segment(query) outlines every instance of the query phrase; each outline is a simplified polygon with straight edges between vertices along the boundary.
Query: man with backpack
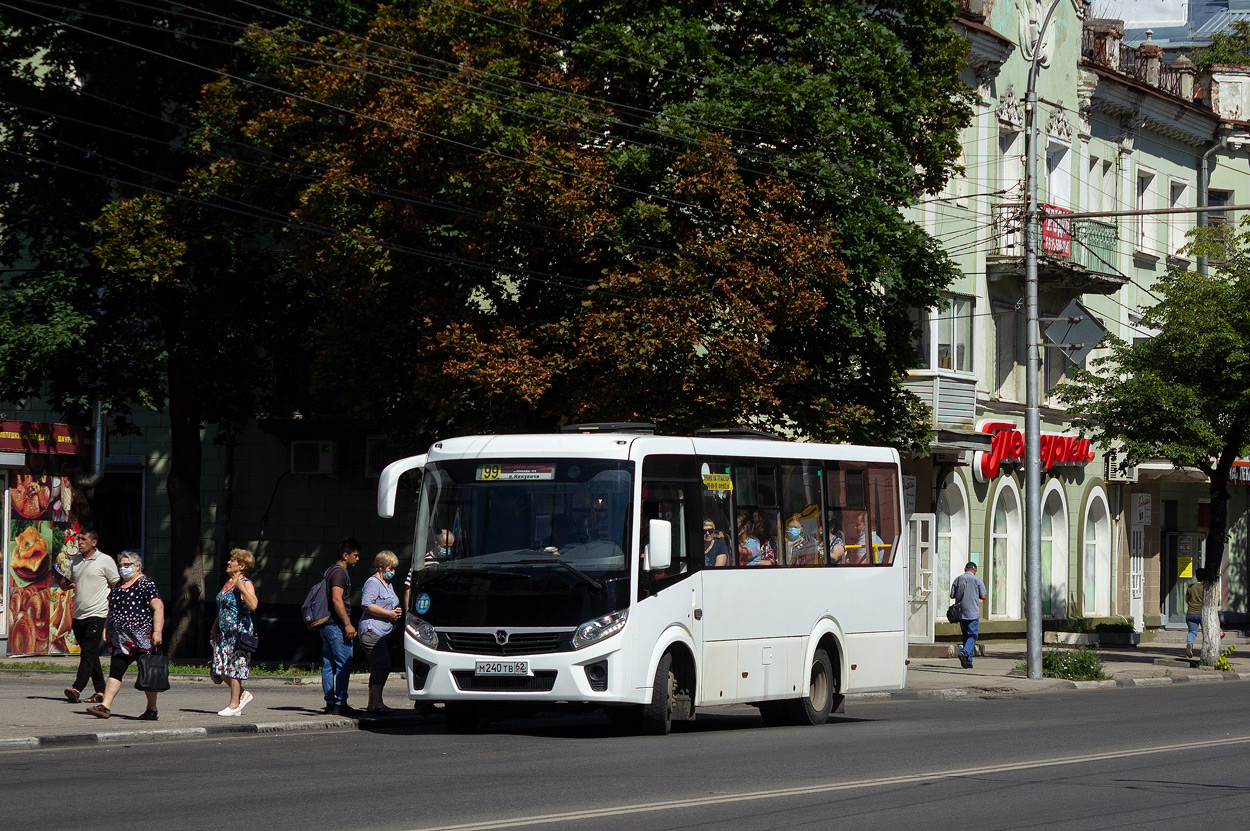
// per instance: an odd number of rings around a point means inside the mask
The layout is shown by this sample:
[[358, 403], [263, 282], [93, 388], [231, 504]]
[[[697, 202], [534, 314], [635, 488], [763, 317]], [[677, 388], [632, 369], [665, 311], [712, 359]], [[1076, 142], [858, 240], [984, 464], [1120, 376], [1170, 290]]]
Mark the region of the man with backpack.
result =
[[358, 562], [360, 554], [360, 543], [349, 536], [340, 542], [337, 562], [325, 572], [324, 578], [328, 603], [329, 619], [321, 629], [321, 639], [323, 655], [322, 680], [326, 714], [350, 715], [352, 710], [347, 706], [348, 689], [353, 657], [353, 641], [357, 634], [350, 617], [350, 604], [351, 582], [348, 570]]

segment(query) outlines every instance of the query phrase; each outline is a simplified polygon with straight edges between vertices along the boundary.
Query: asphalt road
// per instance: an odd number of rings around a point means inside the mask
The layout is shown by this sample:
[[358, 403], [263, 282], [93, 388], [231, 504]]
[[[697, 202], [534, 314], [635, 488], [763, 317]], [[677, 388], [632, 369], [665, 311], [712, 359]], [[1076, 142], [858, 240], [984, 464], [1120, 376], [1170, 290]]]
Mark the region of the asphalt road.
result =
[[806, 828], [975, 829], [1244, 828], [1250, 805], [1250, 684], [1221, 684], [994, 696], [953, 701], [862, 702], [824, 728], [766, 728], [750, 707], [709, 711], [665, 739], [623, 735], [599, 715], [544, 717], [528, 721], [504, 721], [475, 736], [449, 736], [440, 726], [401, 730], [235, 738], [149, 745], [55, 749], [0, 754], [0, 830], [84, 826], [94, 831], [181, 828], [345, 829], [524, 828], [662, 829], [685, 828], [784, 829]]

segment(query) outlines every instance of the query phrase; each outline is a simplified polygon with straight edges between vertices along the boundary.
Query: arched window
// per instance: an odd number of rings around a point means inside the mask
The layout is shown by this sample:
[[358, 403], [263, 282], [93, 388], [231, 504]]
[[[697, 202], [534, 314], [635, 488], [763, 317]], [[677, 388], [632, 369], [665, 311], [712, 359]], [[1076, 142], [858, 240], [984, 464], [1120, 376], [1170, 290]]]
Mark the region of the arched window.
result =
[[1023, 565], [1021, 500], [1018, 487], [1013, 479], [1004, 478], [995, 498], [991, 522], [990, 557], [990, 579], [987, 583], [991, 617], [1017, 619], [1021, 618]]
[[934, 586], [945, 597], [948, 593], [953, 580], [961, 573], [969, 557], [969, 523], [968, 500], [962, 478], [952, 472], [944, 481], [938, 503], [937, 520], [937, 553], [935, 565]]
[[1068, 534], [1068, 518], [1066, 502], [1061, 485], [1053, 479], [1045, 492], [1041, 517], [1041, 564], [1042, 612], [1044, 617], [1065, 618], [1067, 614]]
[[1091, 493], [1086, 505], [1085, 514], [1083, 548], [1083, 604], [1085, 617], [1103, 617], [1111, 614], [1111, 529], [1110, 514], [1105, 494], [1100, 488]]

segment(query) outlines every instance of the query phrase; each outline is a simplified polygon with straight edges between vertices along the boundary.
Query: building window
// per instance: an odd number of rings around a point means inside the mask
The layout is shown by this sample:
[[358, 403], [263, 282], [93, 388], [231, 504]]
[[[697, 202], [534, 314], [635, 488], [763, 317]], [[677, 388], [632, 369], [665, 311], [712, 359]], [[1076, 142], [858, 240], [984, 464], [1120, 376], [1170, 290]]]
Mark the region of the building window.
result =
[[1047, 191], [1045, 200], [1046, 204], [1058, 207], [1068, 207], [1071, 203], [1071, 196], [1070, 147], [1060, 144], [1049, 144], [1046, 153], [1046, 164], [1047, 176], [1046, 181]]
[[1083, 567], [1084, 611], [1086, 617], [1104, 617], [1111, 614], [1111, 529], [1110, 516], [1105, 495], [1099, 490], [1094, 492], [1087, 504], [1084, 531]]
[[1068, 525], [1066, 508], [1061, 485], [1052, 480], [1044, 497], [1041, 526], [1041, 580], [1043, 616], [1053, 618], [1067, 618]]
[[1016, 619], [1020, 618], [1023, 570], [1022, 527], [1019, 492], [1012, 479], [1005, 479], [997, 494], [992, 514], [991, 529], [989, 600], [991, 617]]
[[[1135, 243], [1137, 251], [1157, 256], [1157, 248], [1154, 237], [1155, 217], [1143, 214], [1136, 217]], [[1135, 209], [1139, 211], [1148, 211], [1156, 208], [1153, 191], [1154, 173], [1147, 171], [1139, 170], [1137, 177]]]
[[994, 389], [996, 397], [1004, 400], [1019, 401], [1018, 367], [1020, 351], [1019, 340], [1019, 316], [1015, 307], [997, 304], [994, 307], [995, 357]]
[[962, 481], [958, 476], [951, 474], [942, 488], [938, 503], [934, 586], [947, 593], [955, 577], [963, 572], [963, 567], [969, 559], [969, 526], [968, 503]]
[[[1191, 218], [1189, 214], [1169, 214], [1168, 219], [1168, 255], [1174, 257], [1181, 257], [1181, 251], [1187, 243], [1186, 236], [1191, 226]], [[1173, 209], [1190, 207], [1187, 186], [1185, 182], [1171, 181], [1169, 192], [1169, 208]]]
[[914, 343], [917, 354], [917, 368], [947, 370], [972, 373], [973, 298], [957, 295], [947, 295], [945, 308], [929, 310], [913, 315], [917, 337]]

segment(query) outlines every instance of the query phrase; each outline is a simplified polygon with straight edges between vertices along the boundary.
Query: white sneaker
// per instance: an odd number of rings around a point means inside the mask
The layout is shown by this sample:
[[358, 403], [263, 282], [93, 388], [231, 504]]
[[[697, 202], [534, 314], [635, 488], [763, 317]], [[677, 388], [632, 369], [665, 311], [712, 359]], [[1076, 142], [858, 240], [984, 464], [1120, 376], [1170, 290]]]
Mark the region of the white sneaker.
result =
[[244, 690], [240, 699], [239, 710], [241, 711], [248, 703], [252, 701], [254, 696], [248, 691]]
[[241, 715], [242, 709], [242, 704], [238, 708], [231, 708], [228, 706], [217, 713], [219, 716], [228, 717]]

